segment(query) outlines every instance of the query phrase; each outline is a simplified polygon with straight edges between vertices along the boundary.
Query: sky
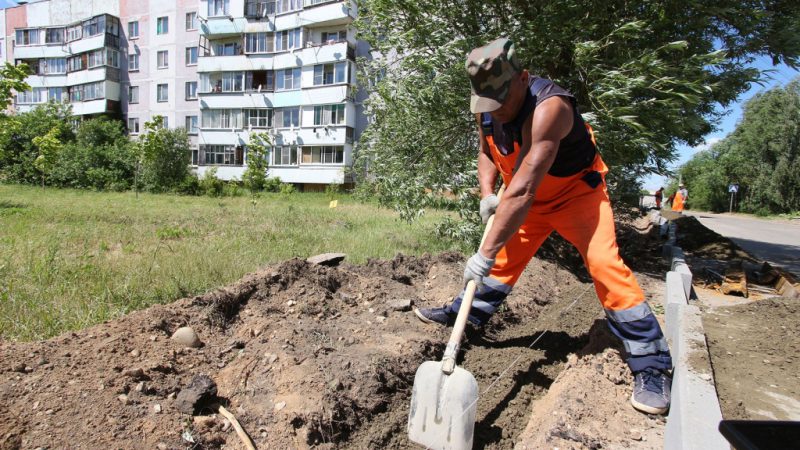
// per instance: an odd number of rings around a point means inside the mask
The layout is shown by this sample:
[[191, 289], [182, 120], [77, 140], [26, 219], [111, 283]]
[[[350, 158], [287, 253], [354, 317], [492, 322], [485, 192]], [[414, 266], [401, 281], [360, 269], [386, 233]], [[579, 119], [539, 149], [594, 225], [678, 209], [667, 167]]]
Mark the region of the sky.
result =
[[[756, 59], [753, 66], [761, 70], [771, 70], [775, 71], [765, 75], [766, 80], [763, 85], [753, 84], [750, 89], [739, 97], [737, 102], [724, 109], [718, 107], [718, 110], [723, 110], [727, 113], [718, 126], [718, 130], [705, 136], [705, 143], [694, 147], [683, 145], [678, 147], [679, 159], [668, 167], [673, 170], [691, 159], [694, 154], [709, 147], [718, 142], [735, 130], [737, 124], [742, 116], [742, 105], [748, 100], [757, 94], [779, 86], [784, 86], [794, 79], [800, 76], [800, 72], [785, 65], [773, 66], [770, 58], [765, 56]], [[651, 176], [643, 179], [643, 188], [652, 191], [668, 184], [669, 177]]]
[[16, 1], [8, 0], [0, 0], [0, 8], [5, 8], [10, 6], [14, 6], [17, 4]]

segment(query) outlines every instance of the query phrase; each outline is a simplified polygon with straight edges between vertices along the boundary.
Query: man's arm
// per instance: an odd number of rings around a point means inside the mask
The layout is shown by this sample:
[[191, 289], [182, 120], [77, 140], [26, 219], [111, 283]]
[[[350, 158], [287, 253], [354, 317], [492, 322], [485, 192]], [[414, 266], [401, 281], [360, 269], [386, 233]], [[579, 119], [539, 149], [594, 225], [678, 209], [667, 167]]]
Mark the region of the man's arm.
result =
[[477, 173], [480, 190], [481, 191], [480, 198], [483, 198], [494, 193], [494, 187], [498, 175], [498, 171], [492, 159], [488, 144], [483, 134], [481, 123], [481, 115], [476, 113], [475, 117], [478, 125], [479, 137], [479, 149], [477, 167]]
[[552, 97], [538, 105], [532, 117], [527, 120], [524, 126], [530, 133], [523, 133], [523, 147], [527, 145], [530, 149], [506, 190], [496, 211], [493, 226], [480, 251], [483, 256], [493, 259], [505, 244], [517, 231], [524, 221], [534, 198], [535, 192], [555, 160], [560, 142], [569, 132], [573, 125], [572, 105], [564, 97]]

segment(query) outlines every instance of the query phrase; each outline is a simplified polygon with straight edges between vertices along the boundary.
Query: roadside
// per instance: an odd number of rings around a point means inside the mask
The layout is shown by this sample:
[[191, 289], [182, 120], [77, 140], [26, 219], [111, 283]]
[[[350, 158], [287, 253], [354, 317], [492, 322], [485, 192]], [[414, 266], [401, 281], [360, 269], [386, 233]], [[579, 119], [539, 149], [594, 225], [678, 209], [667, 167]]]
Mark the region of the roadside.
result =
[[800, 220], [780, 219], [764, 219], [753, 216], [740, 214], [717, 214], [704, 212], [686, 211], [685, 215], [696, 217], [704, 226], [730, 239], [745, 251], [757, 258], [783, 268], [800, 278]]

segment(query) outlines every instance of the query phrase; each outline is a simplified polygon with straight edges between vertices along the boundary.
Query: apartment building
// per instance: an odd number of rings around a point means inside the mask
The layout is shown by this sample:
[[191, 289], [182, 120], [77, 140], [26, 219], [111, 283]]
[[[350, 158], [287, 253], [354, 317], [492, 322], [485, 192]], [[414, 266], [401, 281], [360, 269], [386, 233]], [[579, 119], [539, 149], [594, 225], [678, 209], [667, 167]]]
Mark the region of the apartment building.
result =
[[36, 72], [27, 79], [33, 89], [17, 95], [15, 106], [21, 112], [50, 100], [70, 102], [77, 117], [106, 115], [123, 119], [134, 139], [154, 115], [164, 116], [166, 127], [186, 127], [193, 145], [191, 160], [200, 176], [213, 166], [221, 179], [240, 179], [245, 171], [251, 139], [265, 139], [269, 147], [269, 175], [314, 190], [330, 183], [350, 183], [346, 169], [352, 165], [354, 143], [367, 123], [359, 102], [364, 98], [356, 83], [356, 57], [369, 53], [366, 44], [357, 40], [352, 25], [357, 13], [354, 0], [194, 0], [134, 1], [39, 0], [4, 10], [0, 58], [27, 63]]
[[353, 1], [309, 0], [201, 0], [199, 76], [200, 122], [197, 161], [200, 173], [215, 165], [221, 178], [241, 178], [246, 163], [248, 143], [257, 136], [266, 136], [272, 147], [269, 157], [270, 173], [286, 182], [317, 186], [350, 182], [345, 169], [351, 165], [353, 144], [364, 124], [359, 122], [358, 91], [356, 85], [356, 51], [366, 52], [357, 42], [352, 24], [356, 14], [356, 5]]

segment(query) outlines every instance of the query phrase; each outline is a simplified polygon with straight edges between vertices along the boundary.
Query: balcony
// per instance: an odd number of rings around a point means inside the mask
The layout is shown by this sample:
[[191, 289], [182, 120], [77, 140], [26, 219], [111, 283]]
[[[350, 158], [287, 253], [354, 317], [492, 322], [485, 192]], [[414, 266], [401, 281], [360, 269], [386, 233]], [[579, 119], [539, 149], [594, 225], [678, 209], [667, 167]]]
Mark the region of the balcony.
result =
[[354, 49], [345, 41], [335, 43], [275, 53], [237, 55], [233, 56], [201, 56], [198, 60], [197, 72], [240, 71], [271, 70], [333, 62], [340, 61], [348, 58], [348, 56], [354, 56]]
[[210, 17], [200, 24], [200, 35], [210, 39], [214, 39], [226, 37], [237, 36], [243, 34], [248, 20], [242, 17], [234, 18], [232, 15], [227, 17]]
[[66, 75], [66, 84], [70, 86], [83, 84], [100, 81], [104, 81], [119, 82], [119, 69], [105, 66], [100, 66], [94, 68], [71, 72]]
[[67, 74], [56, 74], [54, 75], [36, 75], [28, 76], [25, 80], [32, 88], [41, 87], [60, 87], [67, 86]]
[[87, 101], [71, 103], [72, 107], [72, 114], [76, 116], [101, 114], [111, 112], [119, 112], [119, 102], [103, 98], [105, 99], [99, 99]]

